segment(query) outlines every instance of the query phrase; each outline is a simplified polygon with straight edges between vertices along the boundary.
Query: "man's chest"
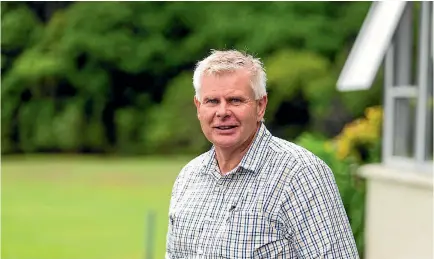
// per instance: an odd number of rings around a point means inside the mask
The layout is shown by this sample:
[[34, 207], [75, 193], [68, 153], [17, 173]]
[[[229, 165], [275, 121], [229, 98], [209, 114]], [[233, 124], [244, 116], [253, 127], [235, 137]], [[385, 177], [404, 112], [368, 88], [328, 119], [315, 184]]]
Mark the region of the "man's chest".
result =
[[170, 219], [172, 226], [171, 240], [174, 254], [183, 257], [194, 255], [216, 256], [222, 258], [252, 258], [255, 253], [260, 253], [258, 249], [274, 242], [285, 242], [283, 230], [277, 219], [278, 199], [278, 190], [274, 194], [272, 188], [262, 182], [258, 178], [242, 175], [235, 177], [218, 179], [205, 175], [187, 184], [180, 193], [170, 210]]

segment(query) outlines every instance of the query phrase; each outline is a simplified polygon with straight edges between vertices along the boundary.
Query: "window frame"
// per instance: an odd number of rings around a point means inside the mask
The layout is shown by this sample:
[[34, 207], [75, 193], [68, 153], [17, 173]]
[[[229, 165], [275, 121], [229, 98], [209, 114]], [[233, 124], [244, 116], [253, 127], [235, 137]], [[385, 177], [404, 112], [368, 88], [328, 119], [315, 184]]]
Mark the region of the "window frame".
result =
[[[433, 92], [433, 50], [434, 6], [432, 2], [420, 2], [420, 10], [417, 24], [413, 23], [414, 4], [410, 2], [390, 1], [392, 2], [377, 2], [373, 3], [339, 78], [337, 85], [338, 90], [343, 91], [361, 90], [370, 88], [382, 62], [384, 62], [384, 105], [382, 151], [382, 163], [392, 167], [413, 169], [424, 172], [433, 172], [433, 157], [428, 157], [429, 144], [428, 123], [432, 123], [432, 118], [428, 118], [430, 106], [429, 99]], [[404, 132], [410, 123], [414, 127], [411, 138], [413, 150], [409, 157], [394, 155], [394, 141], [396, 137], [403, 138], [407, 136], [396, 136], [397, 132]], [[397, 99], [416, 99], [415, 114], [397, 118], [396, 107]], [[416, 41], [417, 52], [413, 58], [413, 29], [418, 25], [418, 35]], [[414, 58], [416, 58], [416, 74], [412, 75]], [[377, 55], [369, 58], [363, 56]], [[411, 118], [415, 123], [409, 122]], [[414, 77], [416, 82], [411, 82]]]

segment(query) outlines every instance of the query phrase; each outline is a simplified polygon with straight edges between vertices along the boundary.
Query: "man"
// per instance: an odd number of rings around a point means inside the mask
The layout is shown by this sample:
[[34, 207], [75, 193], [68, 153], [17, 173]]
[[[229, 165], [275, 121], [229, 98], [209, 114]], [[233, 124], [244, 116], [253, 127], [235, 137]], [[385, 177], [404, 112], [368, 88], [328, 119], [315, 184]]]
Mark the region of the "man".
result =
[[260, 60], [236, 51], [213, 51], [210, 56], [199, 62], [194, 73], [193, 83], [196, 93], [194, 100], [203, 133], [213, 145], [210, 150], [189, 162], [181, 171], [174, 185], [169, 212], [169, 225], [167, 237], [166, 258], [343, 258], [350, 259], [358, 257], [353, 235], [331, 170], [323, 161], [308, 151], [294, 144], [272, 136], [263, 123], [263, 119], [267, 104], [266, 83], [266, 76]]

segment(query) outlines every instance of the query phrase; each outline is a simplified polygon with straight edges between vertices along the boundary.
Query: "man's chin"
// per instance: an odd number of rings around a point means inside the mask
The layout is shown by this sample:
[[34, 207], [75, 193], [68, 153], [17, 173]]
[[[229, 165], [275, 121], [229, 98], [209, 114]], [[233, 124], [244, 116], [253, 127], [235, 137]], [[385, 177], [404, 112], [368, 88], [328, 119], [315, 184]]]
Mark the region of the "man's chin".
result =
[[219, 138], [214, 138], [212, 142], [214, 145], [215, 146], [221, 148], [230, 148], [236, 146], [238, 142], [235, 138], [231, 137], [217, 137]]

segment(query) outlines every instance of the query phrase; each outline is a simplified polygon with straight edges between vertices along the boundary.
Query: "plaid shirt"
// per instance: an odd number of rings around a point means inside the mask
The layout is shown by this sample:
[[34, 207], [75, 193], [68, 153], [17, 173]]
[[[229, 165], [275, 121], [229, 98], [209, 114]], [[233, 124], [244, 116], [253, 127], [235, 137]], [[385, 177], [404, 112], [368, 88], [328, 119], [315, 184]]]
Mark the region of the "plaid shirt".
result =
[[332, 172], [324, 162], [307, 150], [290, 142], [272, 136], [262, 123], [254, 141], [238, 166], [226, 175], [221, 175], [216, 161], [214, 148], [189, 162], [181, 171], [174, 185], [169, 212], [169, 226], [167, 235], [166, 258], [331, 258], [335, 259], [342, 258], [348, 259], [359, 258], [350, 225]]

